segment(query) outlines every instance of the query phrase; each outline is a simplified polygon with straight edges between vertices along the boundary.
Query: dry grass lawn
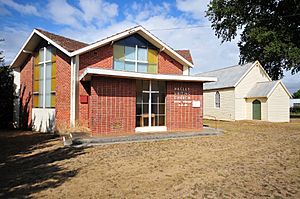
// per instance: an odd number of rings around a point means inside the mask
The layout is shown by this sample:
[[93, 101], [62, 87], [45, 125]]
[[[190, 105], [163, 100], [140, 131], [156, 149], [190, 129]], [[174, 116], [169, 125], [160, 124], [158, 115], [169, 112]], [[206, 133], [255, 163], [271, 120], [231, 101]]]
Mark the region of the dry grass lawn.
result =
[[[278, 124], [261, 122], [218, 122], [218, 126], [225, 130], [225, 135], [164, 141], [108, 145], [83, 149], [63, 148], [61, 141], [53, 136], [28, 132], [6, 132], [0, 133], [0, 145], [1, 149], [0, 162], [0, 197], [18, 197], [22, 196], [37, 198], [269, 198], [300, 198], [300, 120], [295, 120], [291, 123], [282, 123]], [[214, 126], [215, 122], [205, 121], [207, 125]]]

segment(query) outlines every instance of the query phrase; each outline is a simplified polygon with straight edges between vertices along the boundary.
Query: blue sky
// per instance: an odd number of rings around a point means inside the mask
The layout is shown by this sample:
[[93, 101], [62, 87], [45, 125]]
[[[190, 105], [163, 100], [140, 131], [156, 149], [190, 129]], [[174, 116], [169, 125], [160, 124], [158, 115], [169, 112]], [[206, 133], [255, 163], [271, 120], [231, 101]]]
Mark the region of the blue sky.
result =
[[[238, 37], [231, 42], [223, 43], [214, 35], [214, 31], [210, 27], [210, 23], [205, 17], [205, 12], [209, 0], [178, 0], [174, 1], [166, 0], [137, 1], [107, 0], [78, 0], [74, 1], [66, 0], [0, 0], [0, 38], [4, 38], [5, 42], [0, 42], [0, 50], [4, 49], [6, 63], [9, 64], [23, 44], [34, 28], [40, 28], [85, 42], [93, 42], [139, 24], [143, 26], [174, 49], [190, 49], [191, 51], [195, 66], [191, 73], [198, 73], [216, 69], [237, 64], [239, 60], [239, 51], [237, 45]], [[283, 81], [291, 92], [293, 92], [300, 88], [300, 73], [292, 76], [290, 72], [286, 72]], [[180, 27], [190, 27], [192, 26], [206, 26], [199, 28], [190, 28], [170, 30], [156, 30]]]

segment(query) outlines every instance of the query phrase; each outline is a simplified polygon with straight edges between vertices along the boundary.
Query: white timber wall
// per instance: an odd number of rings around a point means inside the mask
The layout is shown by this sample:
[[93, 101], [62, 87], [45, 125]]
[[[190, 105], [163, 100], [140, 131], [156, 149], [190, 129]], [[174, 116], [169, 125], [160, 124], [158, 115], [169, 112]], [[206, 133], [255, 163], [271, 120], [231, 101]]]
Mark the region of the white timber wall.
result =
[[268, 100], [268, 117], [269, 121], [274, 122], [289, 122], [290, 120], [290, 114], [289, 105], [290, 98], [286, 92], [281, 84], [278, 84], [277, 86], [270, 96]]
[[261, 120], [264, 121], [268, 121], [268, 109], [267, 98], [254, 98], [252, 99], [246, 99], [246, 119], [249, 120], [253, 120], [253, 104], [252, 106], [253, 101], [257, 100], [256, 99], [260, 101], [261, 103]]
[[[235, 112], [234, 101], [234, 88], [229, 88], [231, 89], [210, 90], [204, 91], [204, 100], [203, 104], [204, 108], [204, 116], [202, 116], [206, 119], [213, 119], [215, 118], [219, 120], [235, 120], [235, 115], [234, 117]], [[215, 105], [215, 94], [218, 90], [220, 94], [220, 108], [216, 108]]]
[[235, 90], [235, 120], [243, 120], [248, 119], [247, 112], [247, 103], [244, 97], [246, 96], [249, 91], [257, 82], [270, 81], [270, 80], [266, 74], [260, 67], [257, 63], [245, 76], [236, 87]]

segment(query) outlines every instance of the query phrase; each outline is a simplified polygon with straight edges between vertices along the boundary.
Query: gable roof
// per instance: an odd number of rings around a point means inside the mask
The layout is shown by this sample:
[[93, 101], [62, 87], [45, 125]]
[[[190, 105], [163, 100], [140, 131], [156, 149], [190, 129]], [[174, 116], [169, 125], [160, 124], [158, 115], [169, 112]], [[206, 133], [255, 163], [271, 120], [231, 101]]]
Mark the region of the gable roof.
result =
[[85, 47], [77, 50], [72, 53], [72, 56], [79, 55], [84, 53], [95, 49], [110, 43], [112, 44], [113, 42], [129, 36], [133, 34], [137, 33], [147, 40], [162, 51], [163, 51], [171, 57], [180, 63], [185, 66], [192, 67], [194, 66], [191, 62], [186, 59], [173, 49], [152, 34], [147, 30], [141, 26], [140, 25], [135, 27], [134, 27], [111, 36], [104, 39], [100, 40]]
[[85, 53], [100, 47], [129, 36], [133, 34], [137, 33], [146, 39], [162, 51], [163, 51], [184, 66], [193, 67], [192, 59], [189, 51], [185, 50], [175, 51], [144, 28], [141, 26], [137, 26], [124, 31], [123, 31], [111, 36], [93, 43], [89, 44], [82, 42], [78, 41], [65, 37], [39, 29], [34, 29], [33, 31], [20, 50], [10, 65], [12, 67], [17, 67], [22, 64], [27, 57], [29, 52], [30, 53], [33, 51], [41, 40], [44, 39], [70, 57], [71, 57]]
[[289, 96], [290, 98], [291, 96], [290, 94], [284, 85], [280, 80], [276, 80], [278, 81], [273, 81], [257, 82], [251, 89], [247, 94], [245, 97], [246, 98], [266, 97], [269, 98], [272, 93], [278, 85], [279, 84], [281, 84]]
[[70, 52], [72, 52], [76, 50], [80, 49], [89, 45], [89, 44], [78, 41], [62, 36], [52, 33], [49, 32], [41, 29], [35, 29], [38, 31], [43, 34], [47, 37], [52, 40], [59, 45], [65, 49]]
[[191, 55], [190, 50], [175, 50], [176, 52], [191, 63], [193, 64], [192, 56]]
[[219, 78], [218, 79], [218, 81], [204, 84], [204, 90], [217, 89], [222, 88], [226, 88], [235, 87], [235, 86], [244, 75], [254, 64], [254, 62], [253, 62], [242, 65], [237, 65], [220, 69], [208, 72], [197, 74], [196, 76], [210, 77], [210, 76]]

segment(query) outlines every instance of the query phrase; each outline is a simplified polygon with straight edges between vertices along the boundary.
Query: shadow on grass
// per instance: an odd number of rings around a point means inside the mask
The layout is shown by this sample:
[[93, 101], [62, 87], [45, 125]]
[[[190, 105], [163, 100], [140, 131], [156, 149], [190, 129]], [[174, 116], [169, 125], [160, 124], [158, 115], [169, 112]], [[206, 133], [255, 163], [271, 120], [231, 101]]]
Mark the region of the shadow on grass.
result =
[[[33, 132], [15, 131], [11, 132], [0, 133], [0, 172], [1, 176], [0, 185], [0, 197], [6, 198], [17, 197], [24, 197], [29, 198], [31, 194], [50, 188], [54, 188], [59, 186], [69, 179], [73, 177], [78, 173], [79, 169], [72, 170], [68, 170], [59, 165], [59, 161], [74, 158], [79, 155], [84, 154], [84, 149], [67, 148], [54, 146], [53, 142], [59, 138], [52, 134], [35, 133]], [[47, 150], [43, 150], [43, 149], [48, 148]], [[37, 152], [40, 150], [44, 151]]]

